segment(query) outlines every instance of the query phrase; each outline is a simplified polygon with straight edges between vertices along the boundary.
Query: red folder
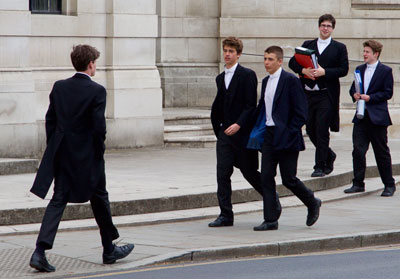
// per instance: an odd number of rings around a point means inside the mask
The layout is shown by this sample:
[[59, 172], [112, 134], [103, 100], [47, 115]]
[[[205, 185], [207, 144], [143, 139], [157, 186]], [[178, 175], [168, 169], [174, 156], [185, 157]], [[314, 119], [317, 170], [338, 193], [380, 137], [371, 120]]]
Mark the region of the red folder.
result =
[[[305, 68], [312, 68], [316, 69], [318, 66], [317, 58], [314, 50], [308, 49], [301, 47], [296, 47], [295, 50], [295, 54], [294, 56], [296, 60], [296, 62]], [[308, 76], [300, 74], [302, 75], [299, 76], [310, 79]]]
[[314, 67], [311, 56], [306, 54], [295, 53], [295, 56], [294, 54], [297, 63], [301, 65], [301, 66], [305, 68], [310, 68], [308, 67], [314, 68]]

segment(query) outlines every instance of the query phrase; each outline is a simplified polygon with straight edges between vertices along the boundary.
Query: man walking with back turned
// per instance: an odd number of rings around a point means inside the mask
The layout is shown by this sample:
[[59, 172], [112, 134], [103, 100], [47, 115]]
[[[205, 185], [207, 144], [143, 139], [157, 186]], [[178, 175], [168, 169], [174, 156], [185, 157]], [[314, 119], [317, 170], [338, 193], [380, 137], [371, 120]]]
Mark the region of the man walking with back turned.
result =
[[50, 104], [46, 116], [46, 126], [47, 146], [32, 188], [31, 192], [42, 198], [46, 196], [54, 177], [54, 193], [46, 209], [36, 244], [36, 248], [30, 260], [30, 266], [40, 271], [47, 272], [55, 272], [55, 267], [48, 263], [44, 251], [52, 248], [58, 227], [65, 208], [68, 202], [79, 203], [90, 201], [94, 216], [100, 230], [101, 240], [103, 248], [103, 264], [110, 264], [129, 255], [134, 248], [133, 244], [118, 246], [111, 242], [118, 238], [119, 234], [112, 221], [105, 176], [104, 159], [106, 126], [105, 119], [106, 91], [104, 87], [91, 80], [96, 71], [96, 61], [100, 54], [95, 48], [88, 45], [79, 45], [74, 47], [71, 56], [72, 63], [77, 72], [72, 78], [55, 82], [50, 95]]

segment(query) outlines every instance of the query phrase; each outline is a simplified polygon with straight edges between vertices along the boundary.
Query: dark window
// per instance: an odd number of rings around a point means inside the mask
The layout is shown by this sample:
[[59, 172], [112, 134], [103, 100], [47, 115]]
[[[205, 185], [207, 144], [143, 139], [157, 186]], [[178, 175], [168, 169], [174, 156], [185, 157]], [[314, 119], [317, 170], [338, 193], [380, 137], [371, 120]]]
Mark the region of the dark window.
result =
[[32, 13], [44, 13], [57, 14], [61, 14], [61, 12], [62, 0], [30, 0], [30, 9]]

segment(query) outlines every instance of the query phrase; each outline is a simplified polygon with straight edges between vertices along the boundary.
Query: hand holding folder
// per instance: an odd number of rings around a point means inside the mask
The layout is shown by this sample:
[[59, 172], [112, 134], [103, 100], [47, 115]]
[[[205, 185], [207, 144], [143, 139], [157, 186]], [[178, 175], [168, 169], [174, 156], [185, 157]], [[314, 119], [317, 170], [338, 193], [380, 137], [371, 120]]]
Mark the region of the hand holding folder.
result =
[[[316, 69], [318, 68], [318, 64], [317, 57], [315, 51], [316, 50], [309, 49], [302, 47], [296, 47], [295, 50], [295, 55], [294, 55], [296, 62], [302, 66], [304, 68], [311, 68]], [[301, 75], [305, 78], [311, 78], [305, 75]]]

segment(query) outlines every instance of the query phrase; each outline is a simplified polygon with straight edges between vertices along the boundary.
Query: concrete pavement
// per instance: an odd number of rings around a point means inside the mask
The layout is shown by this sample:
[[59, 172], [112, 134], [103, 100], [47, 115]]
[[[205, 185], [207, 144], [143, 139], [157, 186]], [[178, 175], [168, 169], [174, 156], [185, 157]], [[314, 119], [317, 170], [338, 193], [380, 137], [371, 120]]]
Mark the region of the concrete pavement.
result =
[[[0, 263], [0, 278], [52, 278], [66, 274], [134, 267], [159, 262], [178, 260], [198, 260], [240, 256], [293, 254], [328, 249], [341, 249], [387, 243], [398, 243], [400, 239], [400, 216], [398, 210], [400, 199], [397, 193], [391, 198], [383, 198], [379, 196], [382, 186], [379, 178], [369, 178], [366, 182], [369, 193], [355, 196], [343, 194], [343, 189], [349, 186], [349, 172], [351, 168], [351, 140], [336, 138], [331, 144], [338, 155], [334, 171], [331, 175], [315, 184], [337, 183], [328, 177], [342, 177], [341, 184], [316, 193], [323, 201], [320, 221], [311, 228], [305, 226], [306, 210], [296, 198], [288, 196], [281, 199], [284, 207], [278, 232], [253, 232], [252, 227], [262, 222], [261, 201], [253, 201], [233, 205], [236, 214], [234, 227], [208, 229], [207, 225], [219, 212], [218, 207], [194, 208], [185, 204], [186, 210], [174, 210], [114, 217], [114, 221], [120, 227], [121, 243], [132, 242], [137, 245], [132, 255], [113, 266], [101, 266], [101, 246], [98, 230], [87, 230], [96, 226], [92, 219], [87, 219], [62, 222], [54, 247], [48, 254], [48, 258], [57, 268], [56, 274], [38, 274], [28, 267], [29, 258], [34, 248], [39, 223], [29, 224], [29, 212], [34, 213], [37, 208], [44, 208], [49, 200], [42, 201], [29, 193], [34, 174], [27, 174], [0, 176], [0, 186], [3, 190], [0, 196], [0, 213], [23, 211], [27, 219], [24, 225], [0, 225], [0, 256], [7, 260]], [[194, 196], [205, 199], [215, 194], [215, 150], [211, 148], [194, 149], [170, 148], [148, 148], [130, 151], [113, 151], [106, 154], [106, 168], [111, 202], [123, 204], [140, 199], [142, 207], [154, 206], [154, 199], [171, 201], [171, 197], [185, 197]], [[309, 178], [312, 169], [314, 149], [307, 142], [307, 150], [300, 154], [298, 176], [312, 184], [314, 179]], [[246, 191], [250, 187], [242, 178], [240, 172], [235, 171], [233, 178], [233, 189]], [[400, 164], [400, 141], [390, 140], [393, 164]], [[370, 150], [368, 165], [375, 165], [374, 157]], [[373, 167], [370, 174], [374, 175]]]
[[[108, 152], [106, 158], [107, 187], [110, 194], [113, 214], [118, 216], [123, 215], [142, 214], [213, 206], [217, 205], [216, 195], [215, 148], [163, 148], [159, 147], [134, 150], [129, 151], [119, 150]], [[0, 176], [0, 232], [2, 231], [2, 225], [13, 225], [32, 223], [40, 223], [45, 208], [52, 194], [51, 190], [45, 200], [40, 199], [28, 192], [34, 179], [34, 174], [26, 174]], [[340, 186], [350, 183], [352, 176], [351, 141], [339, 138], [332, 141], [332, 145], [338, 156], [334, 172], [323, 179], [314, 179], [310, 177], [313, 165], [314, 149], [308, 142], [306, 151], [300, 153], [298, 168], [298, 175], [311, 189], [320, 190]], [[255, 192], [243, 178], [238, 170], [233, 173], [232, 182], [234, 191], [233, 202], [245, 202], [259, 200], [260, 196]], [[64, 214], [64, 220], [91, 218], [91, 210], [88, 204], [70, 204]], [[400, 174], [400, 141], [391, 139], [390, 143], [395, 173]], [[370, 166], [375, 166], [373, 153], [369, 152], [367, 159]], [[284, 188], [278, 187], [281, 197], [290, 193]], [[378, 176], [376, 168], [371, 168], [370, 176]], [[276, 183], [280, 184], [280, 179], [278, 175]]]

